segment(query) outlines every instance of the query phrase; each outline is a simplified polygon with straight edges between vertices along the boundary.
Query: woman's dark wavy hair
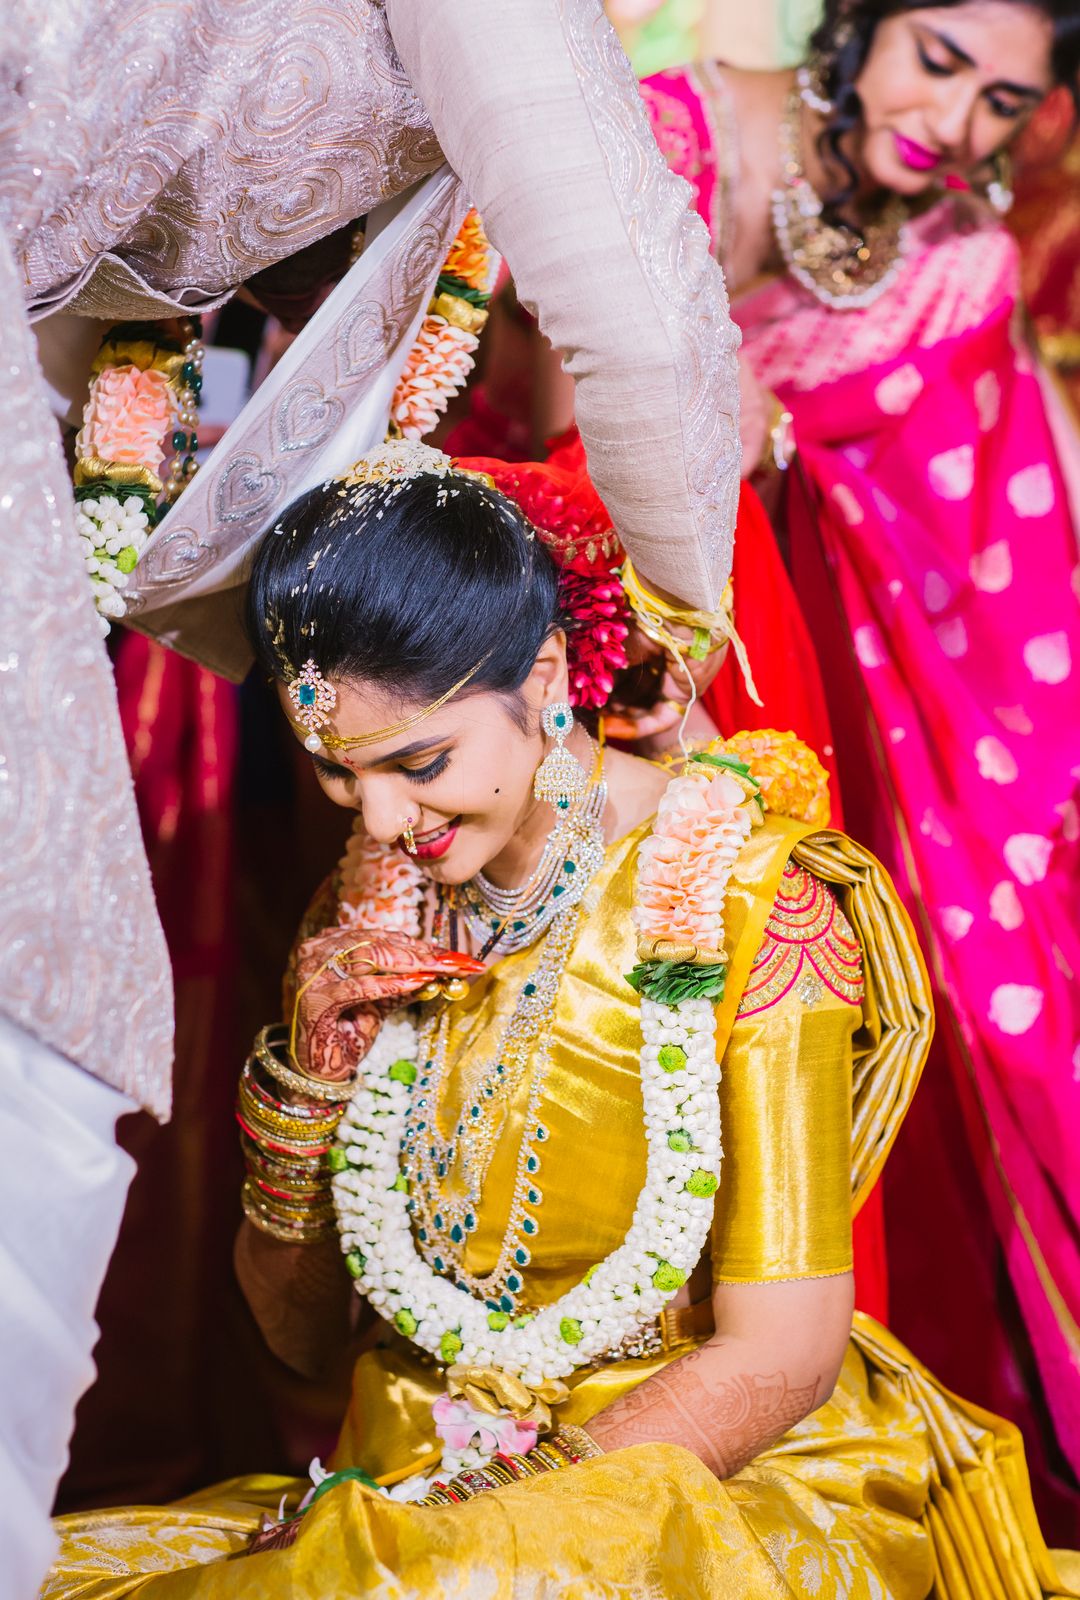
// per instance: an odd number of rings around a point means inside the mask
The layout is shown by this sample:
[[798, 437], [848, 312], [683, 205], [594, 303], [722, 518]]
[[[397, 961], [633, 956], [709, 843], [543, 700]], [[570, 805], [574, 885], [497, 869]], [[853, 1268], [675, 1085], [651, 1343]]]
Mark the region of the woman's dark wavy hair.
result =
[[[896, 15], [925, 8], [929, 0], [826, 0], [824, 20], [811, 38], [811, 51], [823, 63], [822, 89], [835, 108], [821, 135], [822, 156], [845, 176], [845, 184], [829, 198], [831, 210], [843, 206], [857, 186], [857, 173], [842, 148], [842, 138], [859, 124], [863, 111], [855, 85], [867, 58], [878, 24]], [[1080, 5], [1077, 0], [1015, 0], [1018, 5], [1047, 17], [1053, 27], [1052, 70], [1056, 83], [1066, 87], [1072, 95], [1075, 113], [1080, 118]], [[959, 5], [965, 0], [937, 0], [941, 6]]]
[[251, 570], [246, 603], [246, 628], [259, 665], [272, 677], [286, 681], [311, 657], [325, 676], [375, 685], [406, 703], [425, 704], [435, 700], [486, 657], [463, 694], [486, 690], [505, 695], [514, 718], [524, 727], [521, 688], [545, 639], [563, 625], [558, 599], [558, 571], [551, 556], [517, 506], [474, 478], [424, 474], [394, 484], [347, 489], [340, 481], [323, 484], [295, 500], [259, 548]]

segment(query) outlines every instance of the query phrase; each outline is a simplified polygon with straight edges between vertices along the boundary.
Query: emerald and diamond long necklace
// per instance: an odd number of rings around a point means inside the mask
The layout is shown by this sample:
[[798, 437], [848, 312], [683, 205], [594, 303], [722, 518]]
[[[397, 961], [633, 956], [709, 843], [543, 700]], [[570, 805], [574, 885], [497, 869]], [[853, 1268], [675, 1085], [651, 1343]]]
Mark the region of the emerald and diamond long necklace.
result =
[[[551, 1035], [560, 985], [577, 937], [584, 893], [604, 862], [602, 823], [607, 788], [602, 779], [591, 785], [573, 815], [555, 825], [538, 867], [522, 891], [494, 891], [501, 899], [489, 905], [474, 934], [487, 938], [509, 918], [510, 949], [520, 949], [547, 934], [534, 973], [523, 983], [493, 1057], [481, 1063], [471, 1079], [456, 1126], [446, 1137], [437, 1122], [449, 1066], [450, 1014], [447, 1005], [434, 1005], [419, 1029], [419, 1071], [411, 1093], [401, 1156], [409, 1186], [411, 1218], [421, 1253], [437, 1273], [452, 1271], [455, 1280], [486, 1300], [493, 1315], [514, 1313], [539, 1225], [541, 1149], [550, 1135], [539, 1115], [550, 1061]], [[483, 1187], [512, 1100], [532, 1072], [507, 1223], [495, 1267], [481, 1279], [465, 1271], [462, 1260], [468, 1237], [476, 1230]], [[461, 1181], [458, 1193], [448, 1192], [445, 1181], [452, 1173]]]

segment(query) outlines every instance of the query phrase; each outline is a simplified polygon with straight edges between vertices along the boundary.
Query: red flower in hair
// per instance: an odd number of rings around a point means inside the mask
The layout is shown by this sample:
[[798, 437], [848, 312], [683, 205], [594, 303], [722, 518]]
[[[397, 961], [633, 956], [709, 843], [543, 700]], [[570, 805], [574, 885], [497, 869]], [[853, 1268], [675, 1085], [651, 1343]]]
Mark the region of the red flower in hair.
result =
[[617, 571], [624, 554], [608, 514], [588, 475], [584, 451], [576, 431], [571, 429], [546, 462], [509, 462], [483, 457], [460, 458], [454, 465], [490, 475], [499, 491], [515, 502], [537, 531], [561, 569], [560, 600], [569, 619], [568, 650], [571, 704], [599, 711], [612, 695], [615, 673], [627, 666], [625, 643], [628, 634], [629, 613]]

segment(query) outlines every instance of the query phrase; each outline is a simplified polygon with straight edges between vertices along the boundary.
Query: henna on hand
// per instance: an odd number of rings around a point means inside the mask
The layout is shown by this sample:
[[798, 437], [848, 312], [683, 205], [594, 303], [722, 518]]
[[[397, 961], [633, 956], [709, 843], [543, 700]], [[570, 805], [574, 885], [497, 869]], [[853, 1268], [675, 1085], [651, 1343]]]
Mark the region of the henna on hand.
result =
[[820, 1375], [810, 1384], [792, 1384], [786, 1373], [728, 1375], [709, 1372], [715, 1365], [716, 1349], [706, 1346], [684, 1356], [611, 1405], [588, 1423], [589, 1432], [604, 1449], [659, 1442], [681, 1445], [696, 1454], [720, 1479], [732, 1476], [814, 1409], [821, 1386]]

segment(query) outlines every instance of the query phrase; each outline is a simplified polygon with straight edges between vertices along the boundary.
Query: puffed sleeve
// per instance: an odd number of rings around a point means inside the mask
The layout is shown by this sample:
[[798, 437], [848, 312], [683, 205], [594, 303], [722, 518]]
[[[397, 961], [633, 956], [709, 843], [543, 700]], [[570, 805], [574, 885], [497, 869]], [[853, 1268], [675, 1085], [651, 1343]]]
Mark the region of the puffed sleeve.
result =
[[461, 176], [497, 248], [506, 256], [521, 300], [533, 311], [574, 378], [576, 414], [594, 480], [634, 561], [652, 582], [697, 607], [716, 605], [729, 573], [739, 485], [736, 360], [738, 334], [731, 323], [722, 273], [710, 254], [707, 230], [692, 210], [689, 186], [669, 173], [651, 132], [628, 64], [598, 0], [386, 0], [395, 47], [427, 109], [447, 160]]
[[721, 1095], [724, 1164], [712, 1241], [713, 1278], [724, 1283], [766, 1282], [844, 1273], [851, 1270], [853, 1037], [862, 1020], [863, 977], [860, 948], [830, 886], [792, 861], [788, 864], [740, 1003], [723, 1061]]

